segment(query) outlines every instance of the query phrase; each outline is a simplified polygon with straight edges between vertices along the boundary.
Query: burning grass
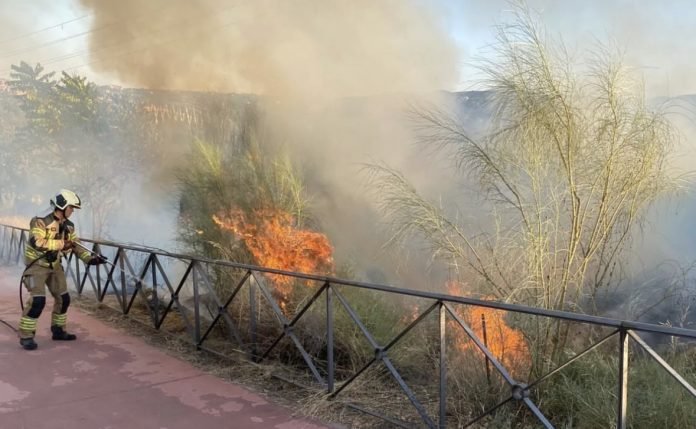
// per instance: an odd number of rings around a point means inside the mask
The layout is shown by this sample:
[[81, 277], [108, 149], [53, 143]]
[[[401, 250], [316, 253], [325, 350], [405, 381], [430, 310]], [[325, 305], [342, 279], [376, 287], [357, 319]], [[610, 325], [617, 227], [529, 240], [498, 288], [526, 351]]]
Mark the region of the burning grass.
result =
[[[507, 312], [483, 307], [474, 307], [464, 308], [460, 307], [455, 308], [455, 312], [471, 328], [478, 339], [482, 340], [484, 344], [488, 349], [510, 372], [513, 377], [519, 378], [529, 372], [531, 362], [529, 346], [522, 332], [510, 326], [506, 321]], [[455, 320], [450, 320], [447, 328], [456, 333], [453, 341], [455, 349], [461, 353], [461, 357], [473, 354], [483, 357], [483, 353], [466, 334]], [[449, 294], [462, 297], [463, 291], [459, 285], [450, 281], [447, 286]], [[485, 300], [492, 300], [492, 297], [484, 297]]]
[[[293, 216], [288, 213], [275, 209], [255, 210], [251, 221], [241, 210], [233, 210], [226, 214], [214, 215], [213, 220], [221, 229], [232, 232], [236, 238], [243, 241], [259, 266], [280, 270], [322, 275], [328, 275], [334, 273], [333, 248], [324, 234], [296, 227], [297, 223]], [[275, 295], [279, 299], [281, 308], [286, 310], [297, 280], [292, 277], [274, 274], [266, 274], [274, 285]], [[304, 282], [306, 287], [314, 283]]]

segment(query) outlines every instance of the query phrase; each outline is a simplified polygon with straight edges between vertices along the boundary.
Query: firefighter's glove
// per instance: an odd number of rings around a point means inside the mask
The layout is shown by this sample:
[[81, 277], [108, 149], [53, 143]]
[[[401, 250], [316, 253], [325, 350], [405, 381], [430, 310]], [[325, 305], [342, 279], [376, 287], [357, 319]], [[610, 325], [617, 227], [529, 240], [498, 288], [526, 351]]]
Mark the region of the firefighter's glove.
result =
[[72, 251], [75, 247], [75, 246], [74, 242], [69, 240], [65, 240], [63, 243], [62, 251]]
[[88, 265], [98, 265], [106, 263], [108, 261], [107, 257], [106, 257], [102, 255], [98, 255], [91, 257], [87, 262]]

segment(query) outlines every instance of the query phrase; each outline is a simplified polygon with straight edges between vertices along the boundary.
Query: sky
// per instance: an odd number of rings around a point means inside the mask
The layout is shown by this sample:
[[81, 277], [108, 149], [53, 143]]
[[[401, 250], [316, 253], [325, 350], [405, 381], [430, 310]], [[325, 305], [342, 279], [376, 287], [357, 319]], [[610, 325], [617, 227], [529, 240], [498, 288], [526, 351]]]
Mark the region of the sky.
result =
[[[692, 59], [696, 47], [696, 9], [690, 0], [667, 0], [660, 2], [642, 0], [585, 0], [571, 1], [529, 0], [528, 4], [539, 14], [551, 37], [561, 36], [571, 54], [581, 57], [584, 50], [598, 42], [615, 44], [623, 49], [627, 60], [644, 79], [649, 96], [696, 93], [696, 62]], [[33, 64], [40, 62], [48, 70], [64, 70], [85, 75], [99, 83], [129, 85], [119, 73], [111, 73], [100, 66], [99, 55], [108, 55], [112, 52], [128, 56], [118, 44], [99, 44], [98, 36], [111, 29], [102, 27], [122, 25], [117, 19], [111, 20], [97, 14], [93, 4], [110, 3], [103, 0], [0, 0], [0, 79], [9, 76], [10, 66], [23, 60]], [[455, 62], [456, 78], [441, 82], [442, 89], [453, 90], [473, 88], [479, 76], [471, 65], [478, 56], [485, 55], [494, 40], [494, 26], [510, 18], [509, 5], [505, 0], [411, 0], [415, 7], [432, 11], [457, 51], [443, 54], [453, 58], [440, 58], [444, 62]], [[225, 25], [235, 26], [235, 10], [230, 8], [216, 11], [230, 18]], [[403, 38], [408, 26], [401, 29], [389, 27], [394, 40]], [[151, 1], [136, 2], [145, 9], [150, 2], [155, 10], [150, 12], [154, 20], [161, 11], [157, 10], [156, 3]], [[389, 0], [376, 0], [378, 4]]]

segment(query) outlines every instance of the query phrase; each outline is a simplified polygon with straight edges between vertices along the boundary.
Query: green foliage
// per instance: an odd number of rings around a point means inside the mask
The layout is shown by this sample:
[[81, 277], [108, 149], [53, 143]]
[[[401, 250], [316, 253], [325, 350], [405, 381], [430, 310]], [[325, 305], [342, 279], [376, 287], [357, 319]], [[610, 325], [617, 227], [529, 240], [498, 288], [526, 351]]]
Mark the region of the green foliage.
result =
[[292, 215], [299, 228], [309, 222], [308, 201], [301, 178], [285, 155], [275, 153], [282, 150], [269, 141], [264, 133], [264, 125], [255, 107], [248, 107], [242, 113], [229, 111], [231, 117], [237, 117], [236, 132], [230, 140], [214, 142], [196, 140], [188, 164], [178, 175], [180, 191], [180, 213], [185, 232], [184, 241], [197, 251], [213, 257], [224, 257], [238, 261], [253, 262], [246, 251], [231, 239], [229, 232], [222, 232], [212, 219], [213, 215], [225, 215], [237, 209], [253, 220], [255, 210], [275, 209]]
[[[598, 354], [582, 358], [540, 386], [540, 407], [551, 417], [557, 427], [585, 429], [604, 427], [616, 427], [617, 409], [618, 358]], [[632, 354], [629, 365], [628, 388], [628, 423], [630, 428], [683, 428], [692, 427], [696, 421], [696, 400], [650, 357], [643, 353]], [[669, 355], [667, 359], [677, 372], [693, 384], [696, 379], [696, 363], [693, 352], [683, 352]]]
[[[356, 288], [341, 288], [340, 291], [372, 336], [382, 347], [392, 340], [405, 326], [404, 319], [404, 306], [399, 302], [394, 302], [394, 297]], [[342, 348], [342, 352], [339, 356], [351, 364], [343, 368], [353, 372], [375, 355], [374, 351], [358, 326], [342, 308], [339, 303], [335, 306], [342, 309], [335, 313], [336, 317], [335, 326], [337, 343]], [[389, 353], [393, 358], [399, 353], [393, 350]], [[402, 340], [401, 345], [406, 343]]]
[[28, 123], [28, 129], [33, 137], [41, 136], [55, 132], [59, 113], [56, 107], [52, 102], [55, 93], [57, 82], [52, 78], [56, 72], [44, 73], [44, 68], [39, 63], [34, 67], [23, 61], [18, 65], [12, 65], [10, 75], [11, 79], [7, 84], [20, 100], [20, 105], [26, 116]]
[[92, 234], [98, 238], [105, 232], [107, 213], [117, 201], [120, 188], [129, 170], [139, 162], [137, 150], [142, 139], [135, 134], [136, 127], [132, 124], [135, 107], [131, 100], [119, 93], [98, 87], [85, 77], [63, 72], [58, 81], [54, 79], [54, 72], [46, 73], [40, 63], [33, 67], [23, 61], [18, 65], [12, 65], [11, 80], [7, 83], [21, 111], [24, 120], [13, 120], [15, 130], [8, 139], [15, 150], [4, 153], [6, 160], [14, 165], [16, 177], [10, 182], [21, 188], [24, 182], [37, 184], [60, 183], [79, 192], [87, 202], [86, 206], [92, 217]]
[[98, 101], [99, 103], [96, 85], [88, 81], [86, 77], [71, 75], [63, 72], [59, 81], [53, 79], [55, 72], [43, 73], [44, 69], [39, 63], [33, 68], [23, 61], [19, 65], [12, 65], [11, 79], [8, 84], [16, 98], [20, 101], [20, 105], [28, 121], [26, 129], [32, 137], [41, 137], [45, 142], [48, 137], [62, 138], [57, 133], [79, 130], [83, 133], [95, 134], [94, 127], [98, 120], [96, 113]]
[[61, 116], [61, 123], [71, 128], [75, 128], [94, 136], [98, 135], [100, 130], [99, 125], [104, 119], [97, 116], [97, 110], [99, 101], [96, 85], [88, 81], [86, 77], [75, 75], [69, 75], [63, 71], [61, 79], [55, 90], [55, 101], [57, 105], [61, 106], [60, 112]]

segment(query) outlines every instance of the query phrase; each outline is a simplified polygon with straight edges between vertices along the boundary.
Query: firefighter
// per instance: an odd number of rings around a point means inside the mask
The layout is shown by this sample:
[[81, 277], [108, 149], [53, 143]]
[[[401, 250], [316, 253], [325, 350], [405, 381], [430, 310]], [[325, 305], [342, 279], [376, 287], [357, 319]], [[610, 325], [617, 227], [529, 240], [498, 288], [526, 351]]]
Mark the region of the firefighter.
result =
[[30, 296], [25, 307], [19, 326], [20, 344], [26, 351], [38, 348], [34, 338], [38, 319], [46, 303], [46, 285], [54, 300], [51, 323], [52, 340], [71, 341], [76, 339], [76, 335], [66, 332], [67, 310], [70, 304], [70, 296], [67, 289], [66, 277], [61, 264], [61, 258], [66, 252], [74, 251], [81, 260], [89, 265], [98, 265], [106, 262], [106, 257], [98, 256], [75, 244], [79, 244], [74, 225], [69, 219], [75, 209], [81, 209], [81, 201], [77, 194], [68, 190], [62, 190], [51, 202], [53, 211], [46, 216], [33, 217], [30, 222], [30, 232], [25, 251], [25, 260], [26, 268], [22, 276], [22, 282], [29, 292]]

